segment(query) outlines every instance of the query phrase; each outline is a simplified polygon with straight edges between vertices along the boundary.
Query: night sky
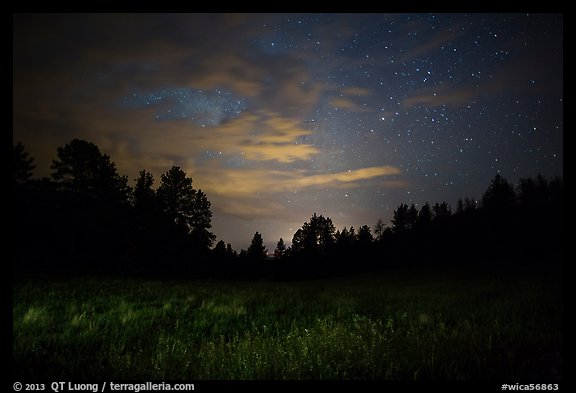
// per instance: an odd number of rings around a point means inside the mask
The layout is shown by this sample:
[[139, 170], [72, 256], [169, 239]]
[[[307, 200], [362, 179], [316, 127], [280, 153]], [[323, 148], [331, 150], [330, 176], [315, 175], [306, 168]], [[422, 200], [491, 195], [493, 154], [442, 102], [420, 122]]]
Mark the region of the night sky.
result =
[[70, 15], [15, 15], [13, 29], [13, 140], [22, 142], [36, 161], [35, 177], [50, 176], [50, 161], [56, 158], [56, 148], [78, 138], [93, 142], [116, 163], [120, 175], [127, 175], [131, 186], [142, 168], [152, 172], [157, 188], [161, 175], [173, 165], [180, 166], [212, 203], [214, 234], [237, 250], [248, 247], [255, 232], [260, 231], [270, 252], [281, 236], [289, 244], [295, 231], [315, 213], [330, 217], [337, 228], [375, 224], [379, 217], [388, 223], [399, 204], [447, 201], [455, 209], [458, 197], [480, 198], [497, 172], [513, 183], [524, 177], [563, 176], [563, 17], [555, 14], [168, 14]]

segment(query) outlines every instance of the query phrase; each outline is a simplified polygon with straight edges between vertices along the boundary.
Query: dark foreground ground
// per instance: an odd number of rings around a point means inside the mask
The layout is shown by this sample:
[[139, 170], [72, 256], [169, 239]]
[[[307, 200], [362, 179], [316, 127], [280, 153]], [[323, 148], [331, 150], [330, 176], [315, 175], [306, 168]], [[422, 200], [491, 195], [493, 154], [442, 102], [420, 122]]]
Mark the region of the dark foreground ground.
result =
[[301, 281], [256, 281], [128, 279], [93, 277], [31, 277], [15, 279], [13, 286], [13, 380], [20, 380], [204, 380], [254, 379], [469, 380], [540, 383], [563, 380], [563, 288], [560, 274], [540, 271], [503, 271], [496, 269], [471, 271], [419, 269]]

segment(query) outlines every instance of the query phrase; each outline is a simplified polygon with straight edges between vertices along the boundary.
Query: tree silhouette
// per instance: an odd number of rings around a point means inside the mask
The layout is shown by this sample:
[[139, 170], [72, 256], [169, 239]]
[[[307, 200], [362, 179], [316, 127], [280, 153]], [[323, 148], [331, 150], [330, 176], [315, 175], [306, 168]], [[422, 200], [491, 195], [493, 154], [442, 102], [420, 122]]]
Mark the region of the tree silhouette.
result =
[[408, 231], [409, 227], [408, 206], [402, 203], [395, 211], [394, 209], [393, 218], [391, 221], [393, 225], [392, 228], [395, 233], [404, 233]]
[[110, 157], [101, 153], [95, 144], [83, 140], [75, 139], [63, 147], [57, 147], [57, 154], [59, 160], [54, 160], [51, 166], [53, 170], [52, 177], [58, 185], [59, 189], [69, 193], [85, 202], [96, 199], [117, 204], [127, 204], [130, 190], [127, 184], [127, 177], [118, 174], [114, 163], [110, 161]]
[[107, 155], [101, 153], [96, 145], [87, 141], [75, 139], [63, 147], [57, 147], [57, 160], [53, 160], [51, 167], [53, 171], [52, 176], [58, 193], [55, 205], [60, 222], [59, 229], [69, 247], [68, 254], [86, 267], [101, 269], [111, 269], [115, 259], [120, 257], [128, 247], [128, 236], [129, 220], [128, 216], [130, 188], [127, 184], [127, 177], [118, 175], [115, 165]]
[[467, 212], [475, 211], [477, 208], [477, 203], [475, 199], [466, 197], [464, 200], [464, 211]]
[[354, 228], [352, 227], [348, 230], [345, 226], [341, 231], [337, 231], [335, 236], [336, 240], [336, 245], [338, 249], [345, 252], [350, 250], [353, 246], [356, 239]]
[[250, 245], [247, 251], [247, 256], [249, 260], [256, 262], [261, 262], [265, 259], [267, 255], [267, 251], [264, 245], [263, 239], [260, 233], [256, 232], [253, 237]]
[[189, 273], [191, 268], [189, 261], [193, 254], [192, 240], [190, 236], [192, 219], [194, 211], [194, 200], [196, 193], [192, 186], [192, 179], [187, 177], [185, 173], [180, 167], [174, 166], [161, 176], [161, 183], [156, 193], [162, 214], [161, 226], [162, 258], [159, 262], [163, 265], [161, 269], [182, 274]]
[[364, 250], [368, 250], [373, 241], [374, 240], [369, 226], [365, 225], [364, 224], [361, 228], [360, 226], [357, 236], [357, 241], [360, 248], [360, 249]]
[[213, 250], [213, 253], [215, 257], [219, 259], [223, 259], [226, 255], [226, 246], [224, 241], [223, 240], [219, 240]]
[[411, 205], [407, 212], [407, 229], [410, 230], [414, 230], [416, 227], [417, 222], [418, 218], [418, 211], [414, 204], [411, 204]]
[[424, 229], [428, 228], [432, 220], [432, 214], [430, 206], [428, 202], [426, 202], [420, 209], [417, 220], [416, 225], [417, 229]]
[[[13, 148], [13, 181], [14, 193], [11, 207], [13, 219], [9, 221], [8, 233], [13, 237], [9, 243], [12, 247], [13, 269], [24, 269], [36, 263], [36, 258], [41, 259], [34, 253], [44, 246], [47, 238], [55, 233], [46, 227], [57, 220], [51, 221], [51, 209], [43, 209], [42, 198], [38, 198], [33, 189], [39, 187], [30, 187], [32, 174], [35, 167], [34, 160], [25, 149], [22, 143], [17, 143]], [[35, 232], [43, 234], [38, 236], [31, 235]], [[34, 241], [34, 247], [29, 246]], [[46, 255], [40, 257], [46, 258]]]
[[444, 223], [445, 222], [451, 217], [451, 210], [449, 205], [444, 201], [441, 203], [436, 202], [434, 206], [433, 207], [433, 216], [434, 214], [433, 220], [436, 222]]
[[292, 240], [292, 249], [294, 253], [303, 252], [310, 254], [327, 251], [331, 249], [334, 245], [335, 239], [334, 235], [335, 229], [331, 219], [327, 217], [318, 216], [315, 212], [308, 222], [304, 223], [301, 229], [296, 232]]
[[20, 141], [17, 144], [13, 146], [13, 178], [15, 183], [21, 185], [28, 182], [31, 178], [33, 174], [33, 170], [37, 167], [33, 164], [34, 160], [25, 150], [24, 146]]
[[206, 252], [211, 248], [216, 236], [210, 231], [212, 214], [211, 209], [211, 204], [200, 188], [195, 194], [192, 207], [192, 215], [190, 219], [191, 233], [193, 244], [196, 250], [202, 253]]
[[294, 234], [292, 240], [292, 253], [297, 254], [301, 252], [305, 249], [305, 244], [304, 232], [302, 228], [299, 228]]
[[374, 230], [375, 240], [379, 242], [382, 241], [385, 229], [386, 229], [386, 225], [381, 218], [379, 218], [376, 223]]
[[[158, 268], [171, 275], [190, 272], [190, 258], [197, 258], [217, 261], [210, 270], [195, 270], [195, 273], [225, 272], [226, 276], [249, 273], [258, 275], [262, 272], [317, 277], [326, 273], [344, 273], [366, 268], [379, 268], [370, 261], [385, 259], [389, 267], [406, 266], [405, 261], [433, 260], [461, 263], [461, 255], [474, 255], [474, 260], [483, 261], [492, 256], [531, 263], [562, 259], [563, 243], [564, 203], [563, 180], [558, 177], [548, 180], [540, 174], [535, 178], [520, 178], [517, 190], [498, 173], [492, 180], [479, 205], [474, 198], [459, 198], [454, 216], [447, 202], [435, 203], [432, 208], [427, 201], [418, 211], [415, 205], [402, 204], [396, 209], [389, 229], [380, 218], [374, 228], [374, 237], [367, 225], [360, 226], [357, 235], [353, 226], [336, 232], [331, 219], [315, 213], [294, 235], [289, 249], [281, 237], [274, 249], [276, 258], [296, 263], [262, 264], [267, 254], [261, 234], [256, 231], [248, 250], [241, 250], [239, 261], [251, 261], [250, 266], [232, 262], [239, 255], [221, 239], [212, 250], [215, 236], [211, 231], [212, 205], [202, 190], [194, 190], [192, 180], [176, 165], [163, 174], [157, 191], [153, 190], [154, 176], [145, 170], [140, 171], [133, 191], [127, 184], [127, 178], [118, 174], [114, 163], [93, 144], [83, 140], [75, 139], [57, 150], [57, 159], [53, 160], [51, 179], [32, 180], [34, 161], [19, 142], [13, 146], [13, 180], [16, 187], [16, 211], [19, 219], [10, 229], [16, 236], [13, 246], [18, 256], [14, 259], [15, 267], [68, 269], [81, 265], [73, 262], [83, 261], [88, 269], [103, 268], [110, 272], [157, 272]], [[444, 246], [446, 238], [452, 240], [451, 247]], [[356, 264], [340, 263], [355, 258]], [[307, 264], [310, 260], [319, 261], [313, 265]]]
[[522, 177], [518, 186], [518, 202], [521, 207], [530, 209], [541, 208], [550, 204], [554, 204], [560, 202], [562, 199], [563, 190], [562, 181], [560, 178], [554, 178], [549, 181], [547, 180], [539, 173], [535, 180], [531, 178], [523, 179]]
[[243, 249], [241, 249], [239, 255], [239, 259], [243, 261], [247, 259], [248, 257], [247, 258], [248, 253], [247, 255], [247, 250]]
[[563, 181], [561, 177], [555, 177], [550, 180], [549, 185], [549, 203], [556, 204], [563, 207], [564, 198], [564, 194]]
[[194, 212], [194, 201], [196, 193], [192, 186], [192, 179], [187, 177], [184, 171], [177, 166], [173, 166], [170, 170], [161, 176], [161, 183], [157, 191], [157, 193], [163, 212], [168, 216], [169, 220], [178, 226], [184, 227], [189, 231], [192, 227], [192, 220]]
[[482, 204], [485, 209], [495, 212], [501, 212], [514, 206], [515, 202], [515, 193], [513, 188], [500, 174], [496, 174], [482, 198]]
[[136, 182], [132, 195], [133, 208], [132, 223], [134, 229], [132, 232], [132, 243], [129, 252], [129, 257], [136, 270], [143, 268], [147, 270], [154, 267], [154, 262], [160, 258], [162, 246], [165, 244], [163, 240], [164, 235], [162, 217], [162, 213], [155, 192], [152, 188], [154, 181], [153, 175], [145, 170], [141, 170]]
[[234, 258], [236, 258], [238, 255], [236, 251], [234, 250], [233, 249], [230, 243], [227, 243], [226, 248], [226, 256], [231, 259]]
[[157, 208], [156, 192], [152, 188], [154, 181], [153, 175], [145, 170], [141, 170], [139, 176], [136, 180], [136, 184], [133, 190], [133, 204], [138, 214], [148, 216], [150, 212]]
[[464, 201], [460, 197], [457, 201], [456, 215], [457, 214], [462, 214], [464, 212], [465, 208]]
[[274, 251], [274, 255], [276, 259], [281, 258], [285, 256], [286, 254], [286, 246], [284, 242], [283, 238], [280, 238], [278, 242]]
[[356, 238], [355, 230], [353, 226], [352, 225], [348, 231], [348, 236], [351, 240], [353, 243]]
[[210, 203], [206, 195], [200, 190], [196, 190], [192, 187], [193, 182], [180, 167], [174, 166], [162, 176], [160, 185], [156, 193], [165, 217], [170, 224], [166, 231], [165, 241], [170, 245], [172, 255], [180, 259], [192, 256], [207, 258], [216, 236], [210, 231], [212, 214]]
[[319, 233], [319, 245], [321, 250], [325, 251], [330, 250], [334, 246], [335, 242], [335, 228], [332, 221], [329, 217], [323, 217], [321, 214], [317, 219], [318, 223]]

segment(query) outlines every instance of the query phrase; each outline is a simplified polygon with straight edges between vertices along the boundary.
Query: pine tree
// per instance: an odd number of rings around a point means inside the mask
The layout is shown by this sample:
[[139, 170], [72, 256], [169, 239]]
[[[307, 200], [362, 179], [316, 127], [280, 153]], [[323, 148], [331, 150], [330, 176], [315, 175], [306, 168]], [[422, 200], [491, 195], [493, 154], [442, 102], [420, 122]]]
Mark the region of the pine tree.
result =
[[196, 193], [193, 202], [193, 209], [190, 222], [191, 228], [191, 234], [194, 246], [201, 251], [206, 251], [211, 248], [216, 236], [210, 231], [212, 214], [211, 209], [211, 204], [200, 188]]
[[33, 164], [34, 160], [24, 149], [24, 145], [19, 141], [17, 144], [13, 146], [13, 178], [15, 183], [19, 184], [23, 184], [29, 181], [32, 176], [33, 171], [37, 166]]
[[482, 198], [482, 207], [491, 211], [500, 212], [514, 206], [516, 196], [513, 187], [498, 173], [491, 182], [488, 188]]
[[97, 201], [121, 205], [128, 202], [130, 190], [127, 184], [127, 177], [118, 175], [115, 165], [107, 155], [101, 153], [99, 149], [95, 144], [82, 140], [75, 139], [63, 147], [57, 147], [58, 160], [54, 160], [51, 166], [53, 170], [52, 177], [57, 184], [59, 189], [86, 203]]
[[364, 225], [359, 229], [357, 236], [357, 240], [358, 244], [361, 248], [365, 250], [366, 249], [371, 245], [373, 241], [373, 237], [370, 230], [370, 226]]
[[315, 212], [308, 222], [305, 222], [302, 227], [295, 234], [292, 241], [292, 248], [294, 252], [299, 252], [304, 251], [307, 253], [316, 253], [321, 251], [324, 252], [330, 250], [335, 245], [335, 228], [330, 218], [328, 217], [318, 216]]
[[260, 262], [265, 259], [267, 255], [267, 251], [264, 245], [262, 237], [260, 233], [256, 232], [253, 237], [250, 245], [247, 251], [247, 257], [251, 260], [255, 262]]
[[377, 242], [382, 241], [385, 229], [386, 229], [386, 225], [383, 221], [383, 220], [379, 218], [376, 223], [374, 231], [375, 239]]
[[281, 237], [277, 243], [275, 251], [274, 249], [274, 254], [275, 258], [281, 258], [285, 256], [286, 254], [286, 246], [283, 239]]
[[193, 228], [192, 223], [195, 207], [194, 208], [196, 193], [192, 186], [192, 179], [187, 177], [184, 171], [179, 167], [173, 166], [170, 170], [161, 176], [161, 183], [158, 189], [157, 194], [161, 207], [164, 213], [172, 223], [180, 227], [185, 228], [188, 232]]
[[136, 184], [133, 190], [133, 204], [139, 215], [143, 214], [145, 215], [152, 211], [156, 206], [156, 193], [152, 188], [154, 180], [153, 175], [145, 170], [142, 170], [138, 179], [136, 179]]
[[426, 202], [421, 208], [418, 214], [418, 218], [417, 220], [416, 227], [419, 229], [424, 229], [428, 227], [432, 219], [432, 215], [431, 208], [428, 202]]
[[451, 210], [449, 205], [444, 201], [441, 203], [436, 202], [434, 206], [433, 207], [433, 211], [434, 215], [433, 220], [439, 222], [445, 222], [451, 215]]
[[395, 233], [402, 233], [406, 232], [409, 228], [408, 221], [408, 205], [402, 204], [394, 211], [393, 215], [392, 224], [393, 224], [392, 229]]
[[223, 259], [226, 255], [226, 249], [225, 242], [222, 240], [220, 240], [216, 245], [213, 250], [213, 253], [216, 258]]

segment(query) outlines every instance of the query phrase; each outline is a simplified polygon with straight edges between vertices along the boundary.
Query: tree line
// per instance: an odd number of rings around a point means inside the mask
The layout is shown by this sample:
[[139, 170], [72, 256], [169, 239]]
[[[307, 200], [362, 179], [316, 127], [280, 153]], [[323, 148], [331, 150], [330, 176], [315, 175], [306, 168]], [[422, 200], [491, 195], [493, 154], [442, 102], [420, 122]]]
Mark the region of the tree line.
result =
[[499, 174], [494, 177], [481, 199], [467, 198], [458, 200], [454, 213], [446, 201], [421, 206], [402, 204], [395, 210], [389, 227], [379, 218], [372, 229], [367, 225], [336, 230], [331, 218], [315, 213], [294, 234], [289, 248], [281, 237], [270, 259], [260, 232], [256, 232], [247, 250], [236, 251], [222, 240], [213, 245], [217, 237], [211, 232], [212, 206], [204, 191], [193, 188], [193, 180], [177, 165], [162, 174], [157, 188], [152, 174], [142, 169], [133, 187], [129, 186], [127, 177], [118, 174], [115, 163], [94, 144], [83, 140], [76, 139], [57, 149], [57, 159], [52, 161], [50, 178], [33, 179], [34, 160], [20, 142], [13, 146], [13, 185], [15, 190], [13, 230], [13, 266], [15, 271], [101, 272], [129, 274], [209, 275], [229, 277], [256, 276], [300, 276], [345, 273], [356, 271], [404, 266], [417, 263], [469, 263], [491, 261], [498, 264], [502, 260], [526, 263], [556, 262], [562, 258], [563, 184], [561, 178], [546, 179], [542, 176], [524, 179], [515, 187]]
[[[465, 267], [496, 265], [514, 268], [523, 265], [556, 268], [561, 265], [563, 257], [564, 194], [562, 178], [556, 177], [549, 180], [538, 174], [536, 178], [522, 178], [516, 187], [497, 173], [479, 201], [473, 198], [460, 198], [457, 202], [455, 212], [445, 200], [431, 205], [427, 202], [418, 209], [415, 204], [408, 205], [403, 203], [394, 210], [390, 227], [381, 219], [377, 220], [373, 230], [367, 225], [336, 230], [330, 218], [315, 214], [294, 235], [291, 248], [286, 249], [281, 238], [274, 253], [277, 258], [291, 259], [289, 266], [306, 266], [317, 274], [327, 271], [337, 273], [407, 267], [415, 265], [457, 265]], [[310, 268], [311, 257], [319, 262]]]
[[154, 176], [145, 170], [141, 171], [134, 187], [129, 187], [127, 177], [118, 174], [115, 164], [92, 143], [76, 139], [57, 149], [57, 159], [53, 160], [51, 177], [33, 181], [33, 160], [20, 142], [13, 147], [15, 199], [15, 266], [20, 268], [31, 267], [49, 270], [143, 272], [148, 271], [162, 271], [180, 274], [193, 272], [194, 261], [201, 263], [211, 254], [215, 236], [211, 231], [212, 206], [203, 190], [193, 188], [193, 182], [180, 167], [174, 166], [161, 176], [159, 187], [154, 191]]

